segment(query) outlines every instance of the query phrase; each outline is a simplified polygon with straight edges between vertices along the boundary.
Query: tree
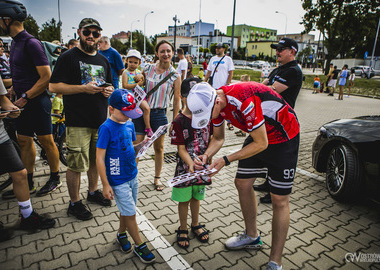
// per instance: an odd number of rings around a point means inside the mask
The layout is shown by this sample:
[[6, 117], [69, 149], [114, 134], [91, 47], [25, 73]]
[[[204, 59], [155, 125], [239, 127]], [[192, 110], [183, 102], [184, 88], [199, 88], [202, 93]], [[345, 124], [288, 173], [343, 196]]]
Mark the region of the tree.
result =
[[29, 14], [24, 22], [24, 27], [27, 32], [37, 38], [39, 38], [39, 27], [37, 23], [33, 17]]
[[46, 23], [42, 24], [42, 28], [40, 32], [39, 31], [39, 36], [40, 40], [47, 41], [51, 42], [51, 41], [60, 39], [60, 29], [54, 18], [52, 18], [50, 22], [44, 22]]
[[[302, 22], [305, 28], [306, 34], [315, 29], [320, 31], [324, 37], [325, 41], [325, 45], [328, 51], [327, 60], [327, 67], [331, 61], [339, 55], [342, 57], [350, 56], [357, 57], [363, 57], [365, 51], [372, 51], [373, 42], [375, 38], [377, 23], [380, 16], [380, 12], [378, 0], [319, 0], [315, 1], [311, 0], [302, 0], [302, 4], [303, 8], [306, 12], [302, 18]], [[377, 52], [380, 53], [379, 46]]]
[[129, 47], [128, 43], [123, 44], [119, 39], [111, 38], [110, 43], [111, 41], [111, 47], [112, 47], [117, 50], [120, 54], [125, 55], [127, 54], [127, 50]]

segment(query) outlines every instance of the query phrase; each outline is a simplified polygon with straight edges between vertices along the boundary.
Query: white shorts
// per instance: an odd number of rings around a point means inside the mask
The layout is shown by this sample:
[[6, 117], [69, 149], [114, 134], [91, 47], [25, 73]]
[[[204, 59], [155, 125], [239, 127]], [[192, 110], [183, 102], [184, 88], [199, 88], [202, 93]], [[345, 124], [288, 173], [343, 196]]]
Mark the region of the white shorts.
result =
[[331, 79], [328, 84], [328, 87], [332, 87], [335, 88], [336, 86], [337, 79]]

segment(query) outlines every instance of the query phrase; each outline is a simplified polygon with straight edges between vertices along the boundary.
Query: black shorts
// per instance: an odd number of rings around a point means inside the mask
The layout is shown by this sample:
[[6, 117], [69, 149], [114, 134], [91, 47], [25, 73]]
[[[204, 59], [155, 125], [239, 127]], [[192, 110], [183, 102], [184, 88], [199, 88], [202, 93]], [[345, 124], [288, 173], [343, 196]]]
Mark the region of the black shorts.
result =
[[19, 134], [30, 137], [34, 137], [34, 134], [41, 135], [45, 135], [52, 134], [52, 129], [51, 114], [52, 104], [50, 98], [46, 92], [33, 99], [29, 100], [18, 118], [16, 123], [18, 135]]
[[24, 166], [19, 155], [18, 154], [11, 140], [8, 140], [1, 144], [0, 145], [0, 174], [6, 173], [9, 172], [16, 172], [24, 169]]
[[[299, 134], [288, 142], [277, 144], [269, 144], [267, 149], [262, 152], [247, 159], [240, 160], [238, 164], [238, 169], [236, 174], [236, 178], [248, 179], [249, 178], [265, 178], [269, 180], [270, 188], [271, 192], [278, 195], [287, 195], [291, 193], [292, 187], [297, 165], [299, 145]], [[252, 137], [248, 136], [243, 145], [243, 147], [254, 141]]]

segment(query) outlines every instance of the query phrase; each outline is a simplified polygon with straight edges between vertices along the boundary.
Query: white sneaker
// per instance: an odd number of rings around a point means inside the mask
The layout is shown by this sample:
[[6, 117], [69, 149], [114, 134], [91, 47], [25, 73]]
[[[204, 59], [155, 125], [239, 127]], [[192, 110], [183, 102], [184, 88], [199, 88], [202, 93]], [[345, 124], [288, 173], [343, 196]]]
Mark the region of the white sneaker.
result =
[[279, 265], [275, 262], [273, 261], [271, 261], [267, 264], [266, 269], [267, 270], [283, 270], [282, 264], [281, 266], [277, 266]]
[[225, 245], [227, 249], [236, 250], [247, 248], [248, 249], [260, 249], [264, 243], [261, 241], [260, 234], [257, 238], [253, 238], [249, 236], [248, 236], [245, 231], [244, 233], [238, 235], [230, 238], [225, 242]]

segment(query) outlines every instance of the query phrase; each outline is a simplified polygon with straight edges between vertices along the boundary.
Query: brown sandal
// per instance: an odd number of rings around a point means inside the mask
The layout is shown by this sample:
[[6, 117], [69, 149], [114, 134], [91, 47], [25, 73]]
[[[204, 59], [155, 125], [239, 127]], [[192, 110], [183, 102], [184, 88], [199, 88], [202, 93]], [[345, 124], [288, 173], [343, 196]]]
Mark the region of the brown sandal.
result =
[[159, 178], [161, 177], [156, 177], [155, 175], [154, 180], [155, 178], [154, 182], [155, 190], [158, 191], [163, 191], [164, 187], [164, 186], [160, 181], [160, 180], [157, 181], [157, 183], [156, 183], [156, 179], [161, 179]]

